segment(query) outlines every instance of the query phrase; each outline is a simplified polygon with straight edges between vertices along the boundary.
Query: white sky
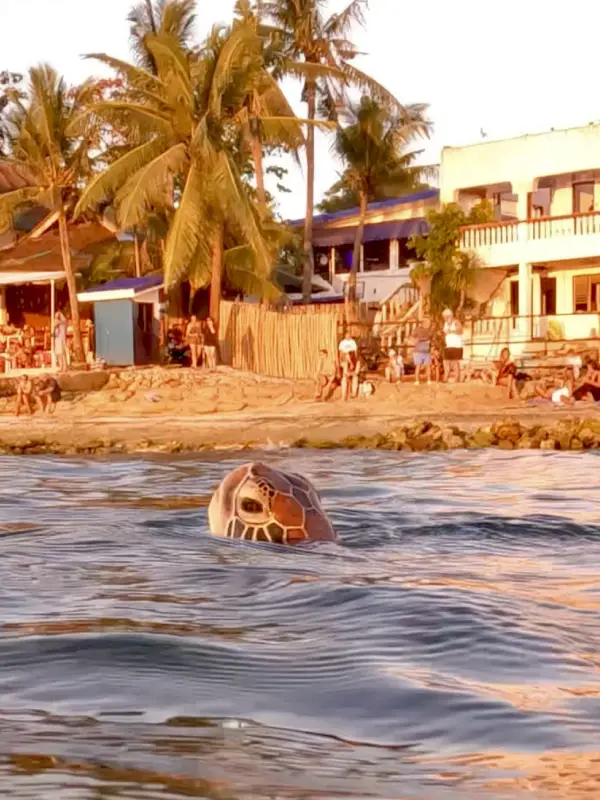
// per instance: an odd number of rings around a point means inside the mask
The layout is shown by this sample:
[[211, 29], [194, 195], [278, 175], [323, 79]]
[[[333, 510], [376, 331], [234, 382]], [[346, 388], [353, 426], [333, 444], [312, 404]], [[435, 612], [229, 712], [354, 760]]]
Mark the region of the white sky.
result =
[[[481, 140], [480, 128], [493, 138], [585, 124], [600, 119], [600, 98], [595, 79], [598, 71], [596, 42], [600, 13], [595, 0], [572, 0], [567, 4], [545, 0], [505, 0], [501, 3], [478, 0], [412, 0], [371, 0], [364, 31], [357, 27], [354, 40], [365, 54], [355, 63], [382, 83], [403, 102], [428, 102], [435, 127], [433, 138], [425, 143], [424, 163], [439, 163], [441, 146], [467, 144]], [[102, 70], [93, 62], [81, 60], [81, 54], [97, 51], [129, 59], [127, 15], [133, 0], [6, 0], [0, 0], [0, 30], [2, 34], [0, 69], [24, 72], [33, 64], [48, 61], [74, 83]], [[304, 216], [305, 192], [302, 174], [292, 166], [286, 183], [294, 192], [280, 195], [279, 209], [285, 218]], [[315, 194], [317, 201], [336, 177], [336, 164], [331, 158], [327, 137], [318, 133]], [[198, 0], [198, 39], [216, 22], [230, 20], [233, 0]], [[289, 97], [300, 116], [306, 113], [299, 99], [299, 84], [292, 84]], [[345, 6], [344, 0], [331, 0], [332, 10]]]

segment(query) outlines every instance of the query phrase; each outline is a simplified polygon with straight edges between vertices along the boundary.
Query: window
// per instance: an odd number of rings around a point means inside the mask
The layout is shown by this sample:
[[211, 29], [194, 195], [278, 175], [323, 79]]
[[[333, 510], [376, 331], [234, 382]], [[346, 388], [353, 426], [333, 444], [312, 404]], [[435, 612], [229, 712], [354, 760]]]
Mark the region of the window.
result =
[[399, 244], [399, 257], [398, 259], [399, 267], [406, 267], [409, 260], [417, 260], [416, 250], [408, 245], [410, 238], [402, 238], [398, 240]]
[[319, 276], [329, 281], [329, 248], [317, 247], [314, 250], [314, 273]]
[[528, 217], [531, 219], [543, 217], [549, 217], [551, 212], [552, 194], [552, 189], [548, 188], [542, 188], [529, 193], [528, 196]]
[[389, 269], [390, 243], [389, 239], [366, 242], [363, 245], [364, 271], [386, 270]]
[[518, 280], [510, 281], [510, 310], [511, 316], [515, 317], [519, 315], [519, 284]]
[[573, 307], [575, 312], [581, 312], [588, 313], [600, 311], [600, 275], [581, 275], [573, 277]]
[[541, 299], [541, 311], [542, 315], [556, 315], [556, 278], [552, 277], [542, 277], [540, 281]]
[[590, 181], [573, 184], [573, 213], [582, 213], [589, 212], [594, 210], [594, 182]]
[[334, 274], [342, 274], [350, 272], [352, 266], [353, 250], [353, 244], [348, 244], [346, 245], [342, 245], [335, 247], [334, 254], [335, 261], [334, 262]]

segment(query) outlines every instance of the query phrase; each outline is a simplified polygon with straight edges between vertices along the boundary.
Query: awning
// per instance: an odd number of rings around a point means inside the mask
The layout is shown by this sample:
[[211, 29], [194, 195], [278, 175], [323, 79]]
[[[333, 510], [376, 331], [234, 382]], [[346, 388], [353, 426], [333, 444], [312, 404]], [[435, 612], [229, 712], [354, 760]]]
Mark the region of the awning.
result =
[[[375, 241], [409, 238], [415, 235], [422, 235], [427, 234], [429, 227], [425, 219], [419, 218], [371, 224], [365, 226], [362, 239], [363, 243]], [[313, 233], [313, 244], [317, 247], [333, 247], [343, 245], [353, 244], [357, 226], [349, 226], [343, 228], [315, 229]]]
[[58, 271], [32, 271], [28, 272], [22, 271], [16, 272], [4, 271], [0, 271], [0, 286], [8, 285], [29, 284], [49, 284], [52, 280], [59, 281], [66, 277], [64, 272]]

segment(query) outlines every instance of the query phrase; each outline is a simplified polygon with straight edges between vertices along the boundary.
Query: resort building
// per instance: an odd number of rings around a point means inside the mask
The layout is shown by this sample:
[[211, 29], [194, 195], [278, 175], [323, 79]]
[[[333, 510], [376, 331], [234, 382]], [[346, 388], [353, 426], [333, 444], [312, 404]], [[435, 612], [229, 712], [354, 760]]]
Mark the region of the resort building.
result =
[[482, 356], [507, 344], [514, 353], [532, 353], [557, 349], [577, 340], [587, 340], [600, 337], [600, 125], [591, 124], [584, 127], [552, 131], [496, 141], [485, 141], [469, 146], [443, 148], [440, 169], [440, 203], [456, 202], [466, 209], [483, 199], [491, 200], [495, 213], [495, 222], [464, 228], [461, 241], [462, 247], [477, 254], [483, 267], [474, 296], [480, 305], [472, 328], [474, 349]]
[[[427, 229], [425, 215], [428, 208], [437, 207], [439, 194], [436, 188], [414, 194], [369, 204], [363, 233], [359, 271], [357, 278], [357, 296], [364, 302], [370, 304], [380, 304], [408, 283], [411, 264], [415, 257], [414, 251], [409, 247], [409, 240], [414, 235], [425, 233]], [[313, 222], [313, 234], [315, 274], [328, 282], [336, 293], [343, 294], [351, 267], [355, 234], [359, 223], [358, 208], [333, 213], [316, 215]], [[294, 220], [290, 225], [300, 228], [305, 220]]]

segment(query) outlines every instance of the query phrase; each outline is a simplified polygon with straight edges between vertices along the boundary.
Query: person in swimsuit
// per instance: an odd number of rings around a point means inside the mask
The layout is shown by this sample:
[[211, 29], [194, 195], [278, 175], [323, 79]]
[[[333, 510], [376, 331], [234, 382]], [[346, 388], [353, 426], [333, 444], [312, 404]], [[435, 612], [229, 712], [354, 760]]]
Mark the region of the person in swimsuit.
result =
[[206, 365], [208, 369], [212, 371], [216, 370], [217, 364], [217, 359], [218, 337], [215, 325], [211, 317], [207, 317], [205, 321], [204, 330], [204, 352], [206, 359]]
[[191, 363], [192, 370], [197, 368], [201, 350], [201, 345], [202, 329], [201, 325], [198, 321], [196, 315], [192, 315], [186, 328], [185, 337], [186, 341], [190, 348], [192, 365]]
[[444, 365], [444, 381], [449, 382], [451, 372], [455, 372], [456, 376], [456, 383], [460, 383], [460, 363], [463, 358], [463, 330], [460, 321], [455, 318], [451, 309], [447, 308], [443, 312], [444, 325], [443, 330], [445, 338], [445, 345], [443, 357]]

